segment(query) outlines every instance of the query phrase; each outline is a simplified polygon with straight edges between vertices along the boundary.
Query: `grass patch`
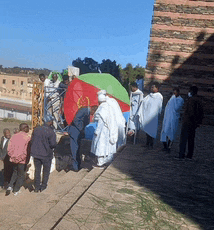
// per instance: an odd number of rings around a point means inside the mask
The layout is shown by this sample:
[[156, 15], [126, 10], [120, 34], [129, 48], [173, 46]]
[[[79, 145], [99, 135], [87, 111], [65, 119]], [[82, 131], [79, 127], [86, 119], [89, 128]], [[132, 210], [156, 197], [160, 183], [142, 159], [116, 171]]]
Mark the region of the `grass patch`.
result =
[[[92, 202], [90, 214], [83, 216], [80, 218], [74, 215], [69, 217], [70, 221], [74, 221], [80, 228], [83, 226], [87, 226], [91, 224], [99, 223], [102, 229], [108, 229], [127, 230], [131, 229], [136, 230], [140, 229], [157, 230], [163, 229], [166, 230], [177, 230], [181, 229], [186, 225], [184, 221], [183, 216], [178, 213], [174, 210], [168, 205], [158, 198], [151, 192], [136, 192], [130, 189], [123, 188], [116, 191], [124, 197], [118, 201], [113, 198], [112, 197], [108, 199], [97, 196], [90, 194], [90, 199]], [[131, 194], [133, 196], [128, 196]]]
[[8, 122], [13, 123], [11, 122], [22, 124], [20, 123], [25, 123], [29, 125], [31, 125], [31, 120], [29, 121], [30, 120], [26, 121], [20, 120], [12, 118], [5, 118], [1, 120], [4, 122]]
[[131, 195], [135, 193], [136, 192], [130, 189], [124, 188], [121, 189], [117, 190], [118, 193], [122, 193], [129, 194]]

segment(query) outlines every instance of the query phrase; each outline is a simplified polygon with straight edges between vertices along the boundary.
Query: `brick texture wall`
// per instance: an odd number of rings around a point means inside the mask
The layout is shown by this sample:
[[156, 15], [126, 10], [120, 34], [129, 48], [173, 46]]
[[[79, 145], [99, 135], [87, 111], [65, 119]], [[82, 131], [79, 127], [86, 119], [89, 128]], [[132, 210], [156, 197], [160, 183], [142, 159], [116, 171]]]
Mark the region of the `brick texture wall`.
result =
[[195, 1], [179, 0], [156, 0], [154, 7], [154, 13], [152, 23], [152, 28], [150, 38], [149, 50], [146, 69], [145, 82], [148, 88], [150, 82], [156, 80], [162, 83], [161, 91], [167, 100], [173, 87], [179, 86], [183, 95], [187, 94], [190, 85], [195, 85], [199, 87], [199, 94], [202, 98], [204, 105], [206, 114], [214, 114], [214, 0]]

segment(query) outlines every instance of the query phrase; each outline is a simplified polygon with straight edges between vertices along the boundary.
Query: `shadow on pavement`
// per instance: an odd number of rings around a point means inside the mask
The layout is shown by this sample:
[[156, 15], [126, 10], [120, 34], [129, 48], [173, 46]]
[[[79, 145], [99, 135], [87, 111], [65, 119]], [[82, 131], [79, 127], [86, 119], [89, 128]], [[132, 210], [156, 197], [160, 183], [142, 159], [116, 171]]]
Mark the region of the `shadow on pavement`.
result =
[[113, 166], [129, 176], [143, 187], [148, 189], [155, 193], [160, 199], [177, 211], [183, 214], [197, 223], [204, 229], [214, 229], [214, 157], [213, 152], [214, 146], [213, 142], [214, 134], [214, 130], [212, 126], [203, 126], [198, 129], [196, 135], [196, 144], [194, 158], [193, 160], [178, 160], [174, 157], [178, 155], [178, 142], [175, 143], [170, 154], [161, 151], [162, 146], [161, 143], [157, 143], [153, 150], [147, 150], [139, 145], [141, 144], [135, 145], [128, 144], [125, 150], [118, 157], [121, 159], [113, 162]]

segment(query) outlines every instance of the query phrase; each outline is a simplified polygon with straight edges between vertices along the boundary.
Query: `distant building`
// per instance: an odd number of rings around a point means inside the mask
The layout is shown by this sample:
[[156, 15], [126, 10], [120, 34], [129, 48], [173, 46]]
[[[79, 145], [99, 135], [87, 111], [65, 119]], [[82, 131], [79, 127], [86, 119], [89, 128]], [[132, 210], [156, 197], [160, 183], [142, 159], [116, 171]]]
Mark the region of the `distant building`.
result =
[[25, 121], [31, 120], [31, 115], [32, 111], [31, 105], [22, 105], [18, 103], [12, 103], [0, 101], [0, 118], [12, 118]]
[[0, 95], [1, 99], [6, 99], [15, 100], [13, 101], [19, 100], [29, 102], [31, 102], [32, 98], [32, 88], [31, 79], [30, 77], [18, 76], [13, 75], [1, 74], [0, 77]]
[[32, 99], [32, 81], [31, 77], [22, 76], [14, 75], [0, 74], [0, 118], [12, 118], [20, 120], [31, 120], [31, 115], [32, 105], [31, 107]]

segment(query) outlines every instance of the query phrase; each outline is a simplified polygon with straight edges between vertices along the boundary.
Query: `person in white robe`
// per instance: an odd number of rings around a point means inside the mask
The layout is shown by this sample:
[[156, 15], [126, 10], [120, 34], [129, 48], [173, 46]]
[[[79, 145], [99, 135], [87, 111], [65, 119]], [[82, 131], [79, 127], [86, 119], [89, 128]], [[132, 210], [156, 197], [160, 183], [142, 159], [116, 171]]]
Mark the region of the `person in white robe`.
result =
[[102, 94], [106, 96], [106, 102], [110, 105], [113, 110], [114, 116], [115, 117], [118, 129], [118, 135], [117, 148], [118, 148], [124, 145], [126, 141], [125, 131], [125, 127], [126, 121], [124, 117], [120, 107], [116, 99], [112, 98], [110, 98], [107, 94], [106, 90], [102, 90], [98, 92], [98, 96]]
[[151, 148], [153, 148], [154, 140], [155, 139], [157, 135], [158, 123], [158, 117], [162, 110], [162, 107], [163, 97], [159, 91], [159, 83], [157, 82], [153, 82], [151, 88], [151, 93], [144, 98], [143, 103], [142, 103], [138, 113], [139, 117], [139, 121], [141, 129], [146, 133], [147, 138], [146, 143], [146, 147]]
[[59, 86], [60, 82], [57, 74], [53, 74], [52, 79], [53, 80], [47, 79], [46, 78], [44, 83], [45, 95], [45, 102], [47, 111], [44, 112], [47, 113], [55, 118], [53, 122], [53, 125], [56, 130], [58, 127], [57, 121], [59, 121], [59, 117], [60, 101], [59, 92], [58, 94], [57, 89]]
[[113, 154], [116, 153], [116, 145], [118, 138], [118, 129], [114, 115], [113, 110], [110, 105], [106, 102], [106, 96], [102, 94], [98, 95], [98, 100], [100, 104], [95, 114], [94, 115], [94, 121], [97, 122], [97, 127], [94, 133], [94, 136], [92, 142], [91, 151], [97, 158], [97, 163], [98, 164], [93, 167], [101, 167], [106, 164], [112, 161], [113, 159]]
[[130, 85], [131, 90], [130, 101], [131, 104], [130, 109], [130, 116], [128, 124], [128, 135], [132, 135], [139, 130], [139, 119], [138, 115], [139, 107], [141, 106], [143, 99], [143, 93], [142, 91], [138, 89], [138, 86], [136, 82], [132, 82]]
[[173, 94], [169, 101], [168, 102], [165, 109], [164, 117], [163, 121], [161, 134], [160, 141], [163, 142], [164, 147], [163, 150], [166, 151], [170, 152], [171, 147], [173, 142], [175, 138], [179, 123], [180, 113], [183, 106], [184, 102], [183, 98], [180, 95], [180, 91], [177, 87], [173, 89]]

